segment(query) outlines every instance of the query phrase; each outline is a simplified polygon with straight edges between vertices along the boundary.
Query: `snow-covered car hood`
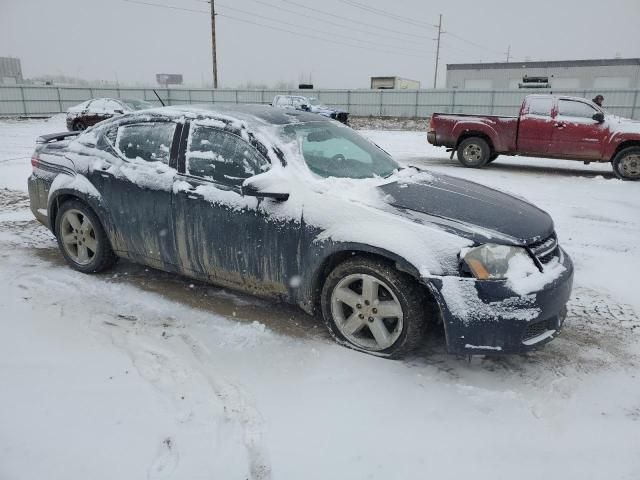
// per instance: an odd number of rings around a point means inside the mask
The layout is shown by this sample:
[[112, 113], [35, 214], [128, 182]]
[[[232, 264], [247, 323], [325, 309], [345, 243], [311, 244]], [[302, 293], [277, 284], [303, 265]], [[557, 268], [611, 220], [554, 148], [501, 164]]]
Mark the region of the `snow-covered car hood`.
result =
[[426, 215], [431, 218], [425, 221], [440, 223], [443, 227], [477, 243], [483, 243], [488, 241], [527, 244], [546, 238], [554, 232], [553, 220], [546, 212], [523, 200], [497, 190], [472, 182], [454, 177], [432, 173], [429, 181], [408, 182], [398, 181], [378, 186], [387, 196], [387, 202], [407, 216], [421, 221], [414, 213]]

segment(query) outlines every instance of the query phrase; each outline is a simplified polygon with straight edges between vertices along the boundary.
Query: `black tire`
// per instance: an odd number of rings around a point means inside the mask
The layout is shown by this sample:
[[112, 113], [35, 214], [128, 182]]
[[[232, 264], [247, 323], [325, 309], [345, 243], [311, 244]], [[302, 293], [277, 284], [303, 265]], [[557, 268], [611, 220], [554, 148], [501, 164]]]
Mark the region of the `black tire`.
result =
[[[400, 358], [418, 347], [423, 341], [427, 323], [427, 310], [425, 294], [414, 278], [397, 270], [394, 266], [379, 260], [362, 257], [355, 257], [335, 267], [325, 280], [321, 295], [321, 305], [323, 317], [328, 330], [337, 342], [352, 349], [379, 356], [390, 358]], [[367, 348], [357, 344], [346, 337], [341, 331], [332, 312], [332, 296], [335, 289], [343, 280], [359, 274], [370, 276], [382, 281], [383, 285], [380, 290], [384, 296], [387, 285], [402, 309], [402, 327], [398, 328], [401, 323], [396, 323], [394, 330], [398, 336], [388, 348], [383, 349]], [[368, 335], [373, 338], [373, 333], [363, 319], [363, 326], [360, 331], [366, 334], [365, 327], [369, 330]]]
[[[67, 263], [74, 269], [84, 273], [97, 273], [105, 270], [113, 266], [117, 260], [117, 258], [112, 249], [108, 238], [97, 215], [89, 206], [78, 200], [70, 200], [63, 203], [58, 210], [55, 221], [55, 232], [59, 248]], [[77, 212], [81, 219], [87, 218], [92, 226], [91, 233], [86, 234], [90, 240], [95, 240], [94, 246], [95, 250], [92, 254], [90, 249], [87, 260], [84, 264], [79, 262], [71, 255], [69, 247], [64, 244], [63, 237], [64, 219], [68, 212]], [[81, 238], [84, 233], [75, 233]], [[74, 235], [73, 231], [68, 234]]]
[[640, 180], [640, 147], [636, 146], [632, 146], [621, 150], [613, 159], [611, 163], [614, 172], [617, 177], [623, 180]]
[[73, 130], [76, 131], [84, 131], [87, 127], [86, 123], [84, 121], [80, 120], [75, 120], [73, 123]]
[[491, 154], [491, 149], [487, 141], [479, 137], [470, 137], [463, 140], [459, 145], [457, 149], [457, 157], [460, 163], [466, 167], [473, 168], [480, 168], [486, 165], [489, 161]]
[[487, 164], [492, 162], [498, 158], [500, 156], [497, 154], [492, 154], [489, 158], [487, 162]]

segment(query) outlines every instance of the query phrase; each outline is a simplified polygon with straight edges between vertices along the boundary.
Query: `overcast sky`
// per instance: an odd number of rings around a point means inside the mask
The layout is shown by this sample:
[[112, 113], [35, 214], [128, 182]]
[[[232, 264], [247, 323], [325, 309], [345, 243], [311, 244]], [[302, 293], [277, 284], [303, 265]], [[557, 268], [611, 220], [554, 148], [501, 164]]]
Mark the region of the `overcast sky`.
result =
[[[219, 80], [222, 87], [232, 87], [250, 82], [272, 84], [281, 81], [295, 83], [310, 76], [317, 88], [367, 88], [370, 76], [395, 75], [420, 80], [425, 88], [433, 83], [436, 29], [432, 27], [442, 12], [444, 33], [442, 38], [440, 86], [444, 86], [446, 63], [504, 61], [509, 45], [513, 60], [551, 60], [626, 57], [640, 57], [640, 0], [533, 0], [527, 1], [493, 0], [216, 0]], [[183, 73], [186, 84], [200, 86], [203, 81], [211, 82], [211, 52], [210, 21], [207, 12], [209, 5], [206, 0], [139, 0], [145, 2], [172, 6], [196, 11], [163, 8], [120, 0], [0, 0], [0, 56], [21, 57], [24, 77], [48, 74], [64, 74], [89, 79], [119, 80], [122, 85], [131, 82], [154, 83], [156, 72]]]

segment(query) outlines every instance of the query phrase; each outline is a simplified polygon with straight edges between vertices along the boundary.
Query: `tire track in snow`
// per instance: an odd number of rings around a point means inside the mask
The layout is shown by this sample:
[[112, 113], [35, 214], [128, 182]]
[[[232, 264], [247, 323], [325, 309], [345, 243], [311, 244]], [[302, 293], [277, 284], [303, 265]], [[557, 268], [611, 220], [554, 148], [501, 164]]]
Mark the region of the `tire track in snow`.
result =
[[219, 376], [213, 376], [210, 368], [205, 367], [213, 364], [208, 351], [204, 345], [188, 333], [181, 333], [180, 337], [189, 348], [200, 366], [201, 372], [207, 379], [212, 388], [223, 404], [225, 413], [228, 420], [236, 422], [243, 428], [243, 440], [247, 453], [251, 480], [268, 480], [272, 478], [270, 465], [266, 448], [263, 441], [263, 421], [261, 415], [247, 394], [242, 388]]
[[[111, 319], [106, 325], [112, 327], [122, 327], [117, 330], [112, 328], [109, 335], [113, 344], [126, 353], [141, 376], [164, 394], [172, 397], [175, 407], [184, 411], [177, 414], [178, 421], [184, 421], [193, 415], [192, 411], [183, 409], [183, 404], [178, 402], [174, 393], [182, 389], [190, 393], [202, 383], [193, 380], [197, 377], [203, 379], [217, 399], [221, 402], [225, 421], [238, 425], [242, 433], [242, 443], [246, 451], [248, 462], [247, 467], [251, 480], [271, 480], [271, 468], [263, 438], [263, 418], [245, 391], [240, 387], [212, 371], [213, 362], [206, 347], [190, 334], [182, 332], [184, 324], [176, 319], [169, 322], [150, 322], [135, 316], [121, 315]], [[168, 436], [149, 469], [148, 478], [153, 479], [163, 478], [178, 467], [179, 456], [172, 439]], [[166, 341], [175, 338], [179, 339], [185, 351], [178, 353], [179, 345], [172, 349]], [[163, 329], [164, 335], [152, 334], [159, 327]], [[183, 384], [191, 382], [196, 385], [187, 386]], [[163, 338], [153, 342], [152, 338]]]

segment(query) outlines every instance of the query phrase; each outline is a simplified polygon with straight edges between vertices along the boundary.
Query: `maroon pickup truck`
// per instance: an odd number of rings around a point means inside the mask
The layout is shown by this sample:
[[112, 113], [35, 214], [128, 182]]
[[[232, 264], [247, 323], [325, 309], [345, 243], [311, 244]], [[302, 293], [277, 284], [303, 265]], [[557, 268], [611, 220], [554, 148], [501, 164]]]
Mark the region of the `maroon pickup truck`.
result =
[[500, 155], [516, 155], [579, 160], [587, 164], [591, 162], [611, 162], [615, 174], [620, 178], [628, 180], [640, 180], [640, 122], [622, 118], [609, 114], [592, 102], [583, 98], [548, 95], [530, 95], [525, 98], [518, 117], [434, 113], [431, 119], [428, 135], [428, 142], [436, 146], [446, 146], [451, 153], [457, 152], [457, 158], [464, 166], [477, 168], [482, 167], [496, 159]]

